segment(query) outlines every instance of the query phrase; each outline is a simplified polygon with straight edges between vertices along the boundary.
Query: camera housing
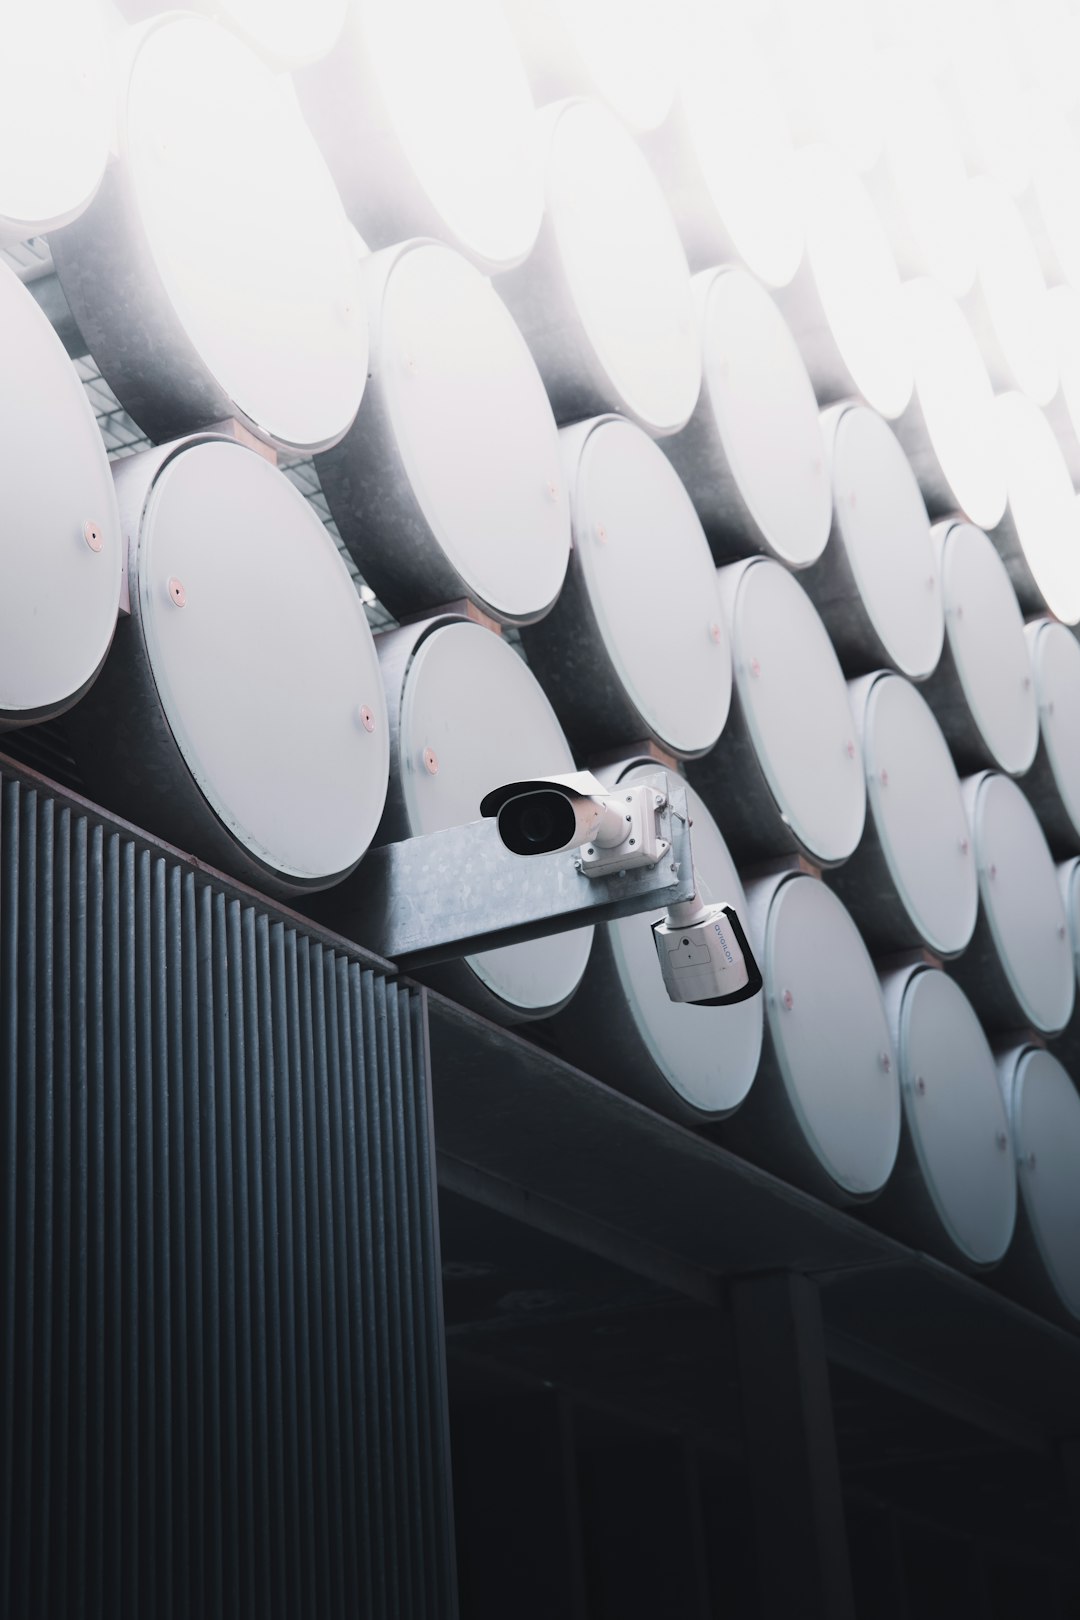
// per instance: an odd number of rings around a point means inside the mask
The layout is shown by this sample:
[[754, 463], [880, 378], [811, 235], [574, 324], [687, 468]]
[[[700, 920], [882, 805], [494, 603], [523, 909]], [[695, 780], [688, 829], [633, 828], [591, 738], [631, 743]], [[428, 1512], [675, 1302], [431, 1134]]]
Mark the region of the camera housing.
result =
[[508, 851], [525, 857], [581, 849], [580, 868], [586, 876], [594, 877], [656, 864], [670, 851], [670, 842], [660, 835], [658, 817], [668, 800], [657, 789], [643, 785], [611, 793], [588, 771], [506, 784], [488, 793], [480, 803], [481, 816], [495, 818], [499, 837]]
[[670, 907], [666, 919], [653, 924], [653, 937], [667, 993], [673, 1001], [708, 1006], [732, 1005], [756, 996], [762, 987], [762, 976], [734, 907], [723, 903], [707, 905], [695, 900]]

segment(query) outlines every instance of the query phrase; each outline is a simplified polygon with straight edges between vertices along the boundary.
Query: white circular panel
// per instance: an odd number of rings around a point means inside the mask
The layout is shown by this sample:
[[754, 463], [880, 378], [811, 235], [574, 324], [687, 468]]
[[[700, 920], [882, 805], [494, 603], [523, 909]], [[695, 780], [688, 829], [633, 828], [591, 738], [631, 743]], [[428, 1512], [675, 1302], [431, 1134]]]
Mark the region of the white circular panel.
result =
[[790, 282], [799, 265], [803, 245], [790, 132], [770, 71], [747, 29], [729, 9], [705, 2], [697, 5], [683, 63], [681, 98], [691, 144], [717, 215], [746, 266], [770, 286], [779, 287]]
[[746, 566], [737, 581], [731, 619], [736, 684], [757, 757], [776, 802], [796, 837], [809, 851], [828, 863], [848, 858], [857, 845], [864, 825], [865, 799], [862, 769], [844, 677], [824, 625], [803, 589], [780, 564], [763, 559]]
[[97, 5], [87, 0], [7, 0], [0, 11], [0, 239], [19, 240], [64, 225], [87, 205], [104, 173], [111, 135], [111, 102], [106, 66], [102, 20]]
[[796, 342], [772, 298], [744, 271], [730, 269], [694, 278], [704, 305], [704, 374], [709, 403], [732, 474], [756, 524], [781, 561], [797, 568], [817, 560], [828, 538], [832, 506], [816, 398]]
[[522, 335], [488, 279], [451, 249], [427, 243], [403, 254], [390, 272], [382, 298], [379, 364], [394, 431], [412, 489], [438, 542], [461, 577], [481, 601], [510, 617], [526, 618], [545, 610], [558, 595], [569, 557], [569, 505], [561, 467], [556, 424], [541, 378]]
[[696, 403], [701, 381], [700, 346], [687, 260], [663, 193], [647, 161], [628, 132], [605, 107], [584, 100], [565, 103], [551, 133], [547, 172], [547, 202], [571, 296], [597, 360], [627, 411], [656, 433], [673, 432], [685, 424]]
[[1036, 110], [1032, 181], [1040, 215], [1054, 256], [1066, 280], [1076, 289], [1080, 289], [1080, 214], [1077, 207], [1077, 198], [1080, 194], [1080, 146], [1068, 119], [1060, 113], [1041, 107]]
[[899, 274], [886, 233], [862, 180], [827, 151], [814, 149], [805, 153], [803, 175], [806, 191], [806, 246], [807, 258], [830, 331], [857, 388], [867, 402], [889, 419], [901, 415], [912, 392], [912, 365], [902, 323]]
[[1080, 1093], [1061, 1063], [1047, 1051], [1033, 1050], [1022, 1055], [1015, 1070], [1011, 1098], [1013, 1133], [1022, 1200], [1042, 1259], [1059, 1296], [1072, 1315], [1080, 1316]]
[[656, 129], [667, 117], [676, 92], [676, 27], [664, 0], [556, 0], [558, 14], [598, 92], [633, 131]]
[[1058, 865], [1059, 884], [1066, 912], [1077, 977], [1080, 979], [1080, 856]]
[[535, 242], [542, 214], [542, 197], [534, 154], [534, 107], [523, 65], [499, 0], [366, 0], [356, 15], [392, 128], [421, 187], [452, 239], [465, 251], [495, 268], [521, 262]]
[[993, 388], [973, 332], [959, 306], [937, 283], [923, 277], [903, 286], [901, 297], [914, 372], [915, 392], [935, 455], [960, 509], [976, 524], [990, 529], [999, 522], [1005, 509], [1007, 494], [997, 439]]
[[1057, 618], [1070, 625], [1080, 622], [1080, 512], [1077, 508], [1074, 488], [1058, 441], [1043, 412], [1026, 397], [1016, 392], [1000, 396], [996, 402], [1002, 459], [1005, 470], [1011, 516], [1027, 566], [1046, 605]]
[[1003, 1258], [1015, 1225], [1017, 1195], [1015, 1166], [1007, 1117], [993, 1053], [972, 1006], [954, 981], [940, 971], [915, 973], [903, 997], [899, 1032], [902, 1096], [906, 1118], [922, 1174], [936, 1210], [951, 1240], [976, 1264], [992, 1264]]
[[612, 418], [603, 421], [588, 434], [577, 465], [573, 504], [575, 543], [589, 597], [607, 651], [630, 699], [656, 735], [681, 752], [702, 753], [718, 739], [729, 710], [732, 682], [730, 649], [716, 572], [708, 543], [687, 492], [665, 455], [647, 435], [631, 424]]
[[826, 1172], [848, 1193], [865, 1195], [879, 1190], [892, 1170], [899, 1142], [900, 1106], [897, 1065], [879, 981], [861, 935], [841, 902], [820, 881], [798, 876], [780, 886], [767, 914], [763, 963], [768, 1019], [786, 1092], [808, 1142]]
[[[756, 1073], [762, 1043], [763, 1013], [761, 996], [721, 1009], [674, 1002], [668, 997], [658, 966], [650, 925], [667, 915], [662, 911], [621, 919], [609, 926], [614, 958], [635, 1026], [653, 1062], [680, 1096], [705, 1113], [721, 1114], [732, 1111], [745, 1098]], [[746, 902], [743, 887], [719, 829], [697, 792], [686, 786], [692, 828], [694, 863], [700, 892], [706, 903], [730, 903], [746, 924]], [[619, 781], [632, 784], [645, 778], [655, 768], [643, 763], [627, 772]]]
[[276, 74], [227, 29], [200, 17], [173, 13], [146, 27], [130, 70], [122, 138], [138, 214], [163, 286], [184, 331], [208, 370], [244, 415], [267, 434], [289, 446], [308, 447], [335, 441], [348, 428], [360, 403], [367, 370], [367, 325], [355, 246], [336, 190], [286, 77]]
[[1066, 408], [1067, 419], [1075, 438], [1080, 442], [1080, 294], [1075, 286], [1057, 286], [1048, 291], [1046, 305], [1055, 349], [1061, 396]]
[[1065, 626], [1051, 621], [1028, 626], [1026, 633], [1033, 671], [1042, 737], [1058, 791], [1075, 830], [1080, 836], [1080, 643]]
[[980, 896], [1003, 970], [1026, 1016], [1035, 1028], [1049, 1033], [1063, 1029], [1073, 1009], [1076, 982], [1066, 916], [1055, 867], [1037, 817], [1020, 788], [1004, 775], [988, 773], [965, 782], [965, 796], [973, 831], [979, 874]]
[[1052, 335], [1046, 308], [1046, 287], [1036, 249], [1018, 208], [1005, 189], [983, 176], [969, 182], [965, 200], [980, 282], [996, 338], [1016, 386], [1041, 406], [1049, 403], [1057, 388], [1057, 371]]
[[4, 354], [0, 396], [0, 502], [4, 514], [0, 538], [0, 721], [40, 718], [74, 698], [96, 673], [106, 654], [116, 623], [121, 581], [121, 537], [112, 478], [99, 431], [79, 378], [47, 319], [11, 270], [0, 264], [0, 350]]
[[[423, 834], [478, 820], [480, 801], [488, 791], [507, 782], [575, 770], [572, 754], [547, 698], [527, 666], [500, 637], [478, 625], [457, 622], [437, 629], [423, 640], [407, 673], [401, 714], [400, 747], [401, 782], [411, 833]], [[594, 930], [589, 927], [487, 952], [466, 959], [483, 984], [512, 1006], [532, 1010], [557, 1006], [574, 992], [586, 968]]]
[[350, 0], [304, 0], [302, 5], [295, 0], [197, 0], [198, 8], [225, 22], [276, 65], [290, 69], [311, 63], [326, 55], [341, 34]]
[[[199, 789], [230, 833], [263, 862], [292, 877], [321, 878], [349, 870], [366, 850], [382, 813], [388, 778], [388, 727], [377, 657], [362, 605], [332, 540], [308, 504], [283, 474], [260, 456], [234, 444], [213, 441], [182, 450], [158, 473], [144, 511], [138, 549], [138, 600], [151, 668], [166, 719]], [[360, 709], [370, 710], [373, 730], [364, 726]]]
[[977, 918], [978, 886], [968, 818], [959, 781], [947, 743], [928, 705], [915, 688], [899, 676], [887, 675], [873, 683], [863, 722], [868, 801], [888, 867], [910, 917], [930, 948], [947, 955], [958, 953], [971, 939]]
[[865, 610], [892, 663], [914, 680], [929, 674], [937, 664], [943, 644], [944, 628], [941, 595], [929, 519], [914, 473], [892, 430], [874, 411], [859, 406], [839, 410], [832, 436], [832, 484], [837, 526]]
[[1025, 639], [1022, 614], [1006, 569], [992, 543], [982, 531], [967, 523], [944, 523], [935, 532], [939, 540], [942, 593], [948, 643], [966, 701], [979, 732], [1000, 768], [1014, 776], [1028, 769], [1035, 756], [1039, 735], [1037, 705]]

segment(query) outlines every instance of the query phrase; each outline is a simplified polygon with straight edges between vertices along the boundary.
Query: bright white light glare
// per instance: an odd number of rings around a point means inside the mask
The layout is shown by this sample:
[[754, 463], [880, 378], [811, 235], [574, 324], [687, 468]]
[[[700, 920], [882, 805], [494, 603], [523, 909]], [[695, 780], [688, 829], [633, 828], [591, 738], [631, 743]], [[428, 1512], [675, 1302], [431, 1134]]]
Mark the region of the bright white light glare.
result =
[[900, 298], [906, 314], [917, 397], [932, 447], [959, 509], [976, 525], [988, 530], [1000, 522], [1007, 498], [1004, 474], [998, 449], [993, 389], [975, 337], [958, 304], [935, 282], [922, 278], [906, 284]]
[[819, 558], [829, 536], [832, 502], [816, 398], [798, 347], [774, 300], [745, 272], [733, 267], [720, 273], [706, 272], [695, 281], [703, 300], [704, 364], [708, 400], [731, 472], [756, 524], [776, 555], [791, 567], [804, 566]]
[[1012, 391], [998, 398], [996, 405], [1011, 514], [1023, 553], [1038, 590], [1052, 613], [1066, 624], [1080, 623], [1080, 517], [1073, 487], [1059, 444], [1043, 412], [1026, 397]]
[[676, 33], [668, 11], [669, 0], [554, 0], [558, 15], [597, 91], [633, 131], [653, 130], [664, 121], [672, 105], [676, 88]]
[[453, 250], [431, 242], [403, 254], [388, 278], [381, 305], [380, 371], [398, 445], [414, 493], [440, 545], [469, 587], [498, 612], [525, 619], [547, 608], [559, 593], [569, 557], [570, 518], [556, 425], [544, 386], [523, 337], [487, 277]]
[[627, 411], [655, 433], [674, 432], [686, 422], [695, 405], [701, 382], [700, 348], [689, 271], [677, 230], [658, 182], [632, 137], [606, 107], [586, 101], [565, 102], [552, 128], [547, 169], [547, 205], [566, 277], [581, 324], [602, 368]]
[[911, 396], [912, 370], [901, 317], [899, 273], [883, 226], [862, 180], [827, 148], [819, 147], [804, 152], [802, 170], [806, 196], [806, 247], [808, 262], [832, 336], [856, 386], [866, 401], [887, 418], [899, 417]]
[[1007, 19], [985, 0], [951, 0], [954, 44], [946, 79], [953, 90], [968, 167], [972, 173], [992, 176], [1014, 196], [1021, 195], [1029, 180], [1027, 110], [1015, 43], [1006, 25]]
[[785, 285], [793, 278], [802, 254], [802, 239], [794, 180], [792, 140], [772, 75], [748, 30], [729, 13], [703, 0], [691, 16], [681, 75], [682, 105], [692, 148], [718, 219], [748, 269], [773, 288]]
[[1010, 381], [1040, 405], [1047, 405], [1057, 390], [1057, 376], [1053, 344], [1046, 308], [1046, 286], [1035, 247], [1016, 204], [1001, 185], [983, 176], [969, 182], [965, 195], [965, 208], [976, 256], [978, 276], [997, 344], [1010, 373]]
[[834, 148], [860, 173], [871, 171], [881, 151], [883, 103], [881, 69], [869, 12], [862, 0], [782, 0], [773, 9], [772, 43], [782, 78], [790, 126], [799, 141], [824, 143]]
[[124, 120], [124, 146], [141, 220], [157, 269], [176, 314], [206, 366], [244, 415], [284, 444], [303, 448], [333, 441], [346, 430], [358, 407], [367, 373], [367, 325], [355, 245], [334, 185], [286, 80], [276, 75], [230, 32], [202, 18], [172, 14], [147, 30], [132, 64]]
[[1032, 180], [1039, 213], [1051, 250], [1063, 276], [1075, 288], [1080, 289], [1080, 145], [1067, 118], [1044, 108], [1038, 117], [1032, 116], [1033, 137]]
[[16, 241], [67, 223], [85, 207], [98, 186], [105, 167], [112, 130], [112, 104], [106, 72], [102, 21], [96, 6], [85, 0], [4, 0], [0, 8], [0, 240]]
[[909, 259], [911, 272], [936, 277], [954, 296], [961, 297], [969, 291], [976, 275], [974, 250], [961, 203], [966, 174], [962, 150], [946, 100], [939, 88], [906, 53], [895, 53], [888, 61], [888, 110], [883, 154], [901, 217], [896, 221], [901, 260]]
[[387, 120], [422, 188], [457, 246], [492, 268], [504, 268], [525, 258], [536, 238], [543, 208], [534, 159], [534, 107], [518, 49], [497, 0], [369, 0], [362, 8], [356, 4], [348, 26], [370, 53]]
[[198, 9], [230, 26], [273, 63], [284, 68], [296, 68], [318, 60], [332, 48], [343, 27], [348, 6], [348, 0], [284, 0], [195, 0]]

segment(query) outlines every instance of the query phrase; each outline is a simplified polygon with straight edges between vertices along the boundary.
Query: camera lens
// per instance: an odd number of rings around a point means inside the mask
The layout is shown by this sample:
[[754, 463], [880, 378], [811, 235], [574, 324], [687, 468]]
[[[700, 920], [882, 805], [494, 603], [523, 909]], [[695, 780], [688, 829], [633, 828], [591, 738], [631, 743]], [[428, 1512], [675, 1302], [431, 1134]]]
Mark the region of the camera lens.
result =
[[500, 811], [498, 821], [500, 835], [507, 848], [515, 854], [530, 855], [550, 852], [565, 847], [575, 835], [576, 821], [573, 805], [567, 797], [557, 791], [551, 790], [524, 794], [507, 802]]

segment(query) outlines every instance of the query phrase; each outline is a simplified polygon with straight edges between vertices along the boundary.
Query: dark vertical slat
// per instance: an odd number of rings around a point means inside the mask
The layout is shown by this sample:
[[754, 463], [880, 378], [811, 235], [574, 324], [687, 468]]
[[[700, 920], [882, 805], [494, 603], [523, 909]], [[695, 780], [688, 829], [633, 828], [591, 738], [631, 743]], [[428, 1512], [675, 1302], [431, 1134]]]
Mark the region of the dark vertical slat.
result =
[[[105, 1005], [106, 1001], [104, 832], [100, 826], [89, 828], [84, 825], [86, 844], [86, 971], [81, 1016], [86, 1034], [85, 1063], [85, 1105], [80, 1123], [86, 1138], [86, 1376], [83, 1475], [85, 1482], [84, 1550], [74, 1567], [85, 1567], [85, 1609], [90, 1620], [97, 1620], [105, 1614], [106, 1539], [114, 1532], [105, 1522], [106, 1476], [107, 1305], [106, 1300], [106, 1165], [119, 1169], [119, 1153], [109, 1160], [107, 1133]], [[108, 1607], [115, 1614], [119, 1609], [112, 1598]], [[110, 1348], [118, 1352], [119, 1339]]]
[[168, 1479], [172, 1495], [167, 1520], [168, 1611], [185, 1615], [192, 1605], [191, 1579], [190, 1510], [193, 1482], [190, 1470], [190, 1436], [188, 1388], [191, 1371], [187, 1357], [185, 1092], [194, 1079], [186, 1070], [183, 989], [182, 871], [176, 866], [162, 862], [161, 958], [158, 969], [161, 998], [159, 1002], [158, 1049], [164, 1068], [156, 1096], [162, 1100], [161, 1116], [164, 1135], [157, 1138], [164, 1151], [158, 1166], [158, 1195], [167, 1222], [164, 1247], [166, 1270], [161, 1277], [161, 1350], [165, 1366], [164, 1400], [171, 1419], [168, 1450], [163, 1477]]
[[385, 1610], [385, 1583], [382, 1559], [382, 1512], [379, 1427], [380, 1419], [376, 1384], [375, 1319], [373, 1309], [373, 1279], [367, 1267], [367, 1245], [359, 1183], [361, 1159], [356, 1114], [357, 1085], [353, 1023], [353, 974], [359, 979], [359, 969], [342, 956], [334, 962], [334, 1002], [337, 1015], [339, 1102], [338, 1132], [342, 1181], [342, 1235], [345, 1275], [343, 1297], [348, 1326], [348, 1350], [346, 1387], [356, 1425], [355, 1490], [363, 1518], [363, 1553], [362, 1588], [370, 1613]]
[[340, 1496], [340, 1483], [333, 1492], [329, 1482], [340, 1477], [336, 1439], [327, 1434], [327, 1372], [324, 1341], [324, 1312], [319, 1191], [320, 1174], [315, 1092], [325, 1081], [317, 1066], [312, 979], [318, 970], [311, 957], [319, 951], [305, 937], [293, 935], [294, 975], [298, 1006], [299, 1076], [298, 1118], [302, 1147], [297, 1163], [303, 1180], [298, 1188], [297, 1212], [304, 1225], [298, 1233], [298, 1256], [304, 1277], [298, 1278], [300, 1306], [305, 1325], [306, 1366], [301, 1369], [302, 1389], [306, 1389], [309, 1424], [306, 1466], [311, 1485], [308, 1495], [316, 1613], [334, 1613], [337, 1606], [332, 1575], [333, 1557], [329, 1529], [332, 1499]]
[[222, 1472], [223, 1422], [220, 1393], [221, 1334], [220, 1264], [222, 1245], [218, 1212], [217, 1075], [218, 1053], [217, 1030], [222, 1010], [217, 1006], [214, 970], [213, 895], [206, 884], [196, 890], [192, 879], [190, 902], [193, 961], [189, 984], [199, 1022], [199, 1104], [189, 1119], [188, 1162], [192, 1169], [192, 1194], [189, 1200], [188, 1250], [191, 1258], [192, 1300], [190, 1315], [193, 1342], [200, 1369], [198, 1420], [200, 1454], [196, 1465], [200, 1494], [196, 1515], [202, 1553], [204, 1610], [215, 1617], [225, 1614], [222, 1519], [226, 1506]]
[[56, 1107], [54, 1057], [55, 1005], [54, 916], [55, 802], [35, 795], [38, 824], [36, 875], [38, 899], [36, 952], [37, 960], [37, 1019], [34, 1073], [30, 1082], [37, 1094], [35, 1237], [34, 1253], [32, 1399], [32, 1431], [28, 1438], [28, 1470], [32, 1516], [29, 1542], [33, 1599], [38, 1613], [49, 1614], [51, 1569], [51, 1499], [54, 1274], [55, 1164]]
[[[327, 1572], [329, 1591], [328, 1613], [341, 1613], [356, 1588], [354, 1549], [359, 1528], [352, 1491], [352, 1438], [343, 1421], [343, 1402], [340, 1382], [338, 1277], [333, 1166], [331, 1151], [331, 1090], [337, 1087], [331, 1076], [330, 1020], [333, 1014], [333, 1000], [326, 993], [329, 952], [318, 944], [310, 945], [304, 1031], [310, 1031], [313, 1079], [309, 1095], [307, 1134], [312, 1169], [309, 1220], [318, 1265], [312, 1267], [311, 1319], [318, 1346], [316, 1357], [316, 1391], [326, 1465], [322, 1500], [320, 1557]], [[346, 1559], [350, 1564], [350, 1575], [346, 1576]]]
[[153, 1105], [153, 1163], [152, 1176], [155, 1217], [152, 1292], [158, 1406], [154, 1422], [158, 1432], [154, 1486], [156, 1497], [157, 1530], [154, 1592], [155, 1614], [167, 1618], [173, 1614], [175, 1589], [175, 1516], [174, 1512], [175, 1428], [173, 1377], [173, 1304], [172, 1225], [170, 1203], [172, 1143], [169, 1101], [170, 1060], [169, 1037], [169, 966], [172, 942], [170, 925], [167, 864], [159, 857], [150, 863], [151, 945], [150, 1017], [151, 1021], [151, 1078]]
[[34, 1265], [37, 1188], [37, 1094], [36, 1059], [38, 942], [37, 937], [37, 793], [27, 789], [19, 798], [21, 881], [18, 911], [18, 1040], [16, 1084], [19, 1095], [17, 1157], [18, 1213], [16, 1227], [16, 1293], [15, 1408], [13, 1450], [12, 1613], [24, 1612], [30, 1604], [30, 1540], [32, 1517], [31, 1447], [34, 1436], [32, 1401], [34, 1354]]
[[174, 889], [178, 937], [170, 990], [177, 1003], [177, 1019], [170, 1046], [178, 1060], [171, 1169], [174, 1188], [173, 1254], [176, 1271], [174, 1290], [178, 1313], [175, 1335], [176, 1357], [178, 1485], [178, 1591], [185, 1595], [178, 1612], [206, 1613], [203, 1548], [200, 1527], [204, 1510], [203, 1431], [204, 1394], [201, 1343], [200, 1189], [198, 1183], [199, 1108], [203, 1083], [193, 873], [177, 871]]
[[[141, 1224], [150, 1191], [139, 1165], [148, 1162], [152, 1118], [148, 1098], [142, 1098], [139, 1080], [141, 975], [139, 945], [149, 946], [142, 914], [145, 885], [133, 845], [114, 836], [109, 841], [110, 906], [108, 920], [108, 957], [115, 962], [115, 991], [110, 1000], [109, 1020], [116, 1039], [109, 1079], [112, 1106], [108, 1135], [122, 1157], [118, 1190], [109, 1201], [110, 1324], [112, 1343], [122, 1345], [122, 1352], [111, 1359], [109, 1471], [119, 1465], [116, 1552], [122, 1561], [117, 1570], [123, 1620], [137, 1620], [146, 1576], [140, 1561], [153, 1555], [143, 1542], [152, 1534], [141, 1502], [142, 1486], [152, 1492], [152, 1452], [138, 1425], [148, 1382], [153, 1389], [152, 1294], [143, 1297], [144, 1280], [152, 1263], [152, 1225], [145, 1230]], [[143, 1345], [150, 1345], [147, 1366], [142, 1366]]]
[[17, 782], [4, 780], [0, 792], [0, 1612], [13, 1612], [14, 1538], [15, 1423], [17, 1367], [16, 1354], [19, 1188], [19, 998], [20, 928], [20, 788]]
[[[54, 907], [52, 924], [54, 971], [53, 1023], [55, 1122], [55, 1209], [53, 1269], [55, 1295], [52, 1355], [54, 1372], [50, 1403], [52, 1407], [50, 1514], [50, 1611], [68, 1615], [68, 1561], [72, 1532], [69, 1516], [70, 1466], [69, 1460], [72, 1378], [86, 1371], [78, 1366], [71, 1341], [72, 1315], [72, 1228], [77, 1170], [72, 1112], [72, 1009], [71, 998], [72, 936], [75, 925], [71, 862], [71, 810], [64, 806], [56, 818], [54, 837]], [[76, 1392], [78, 1413], [85, 1397]], [[81, 1591], [81, 1581], [76, 1580], [76, 1591]]]
[[[235, 1166], [237, 1149], [233, 1127], [234, 1098], [243, 1110], [242, 1003], [233, 996], [233, 973], [239, 974], [239, 932], [230, 937], [230, 917], [239, 911], [235, 902], [228, 907], [223, 893], [212, 893], [212, 960], [215, 1054], [216, 1181], [218, 1253], [216, 1277], [218, 1329], [211, 1342], [217, 1344], [220, 1361], [220, 1472], [221, 1506], [215, 1529], [220, 1538], [221, 1576], [221, 1613], [239, 1617], [252, 1614], [254, 1575], [251, 1558], [243, 1555], [253, 1544], [253, 1482], [250, 1467], [251, 1404], [250, 1301], [246, 1271], [242, 1275], [238, 1255], [241, 1220], [246, 1233], [246, 1181], [241, 1189]], [[238, 1346], [244, 1343], [243, 1393], [241, 1397]], [[234, 1066], [235, 1043], [240, 1042], [240, 1061]], [[209, 1241], [210, 1218], [205, 1225]]]
[[135, 1052], [132, 1078], [137, 1089], [136, 1111], [138, 1126], [136, 1161], [138, 1200], [135, 1225], [138, 1262], [137, 1297], [139, 1302], [138, 1405], [134, 1418], [139, 1444], [138, 1486], [134, 1500], [133, 1534], [137, 1551], [139, 1584], [135, 1614], [153, 1613], [156, 1606], [157, 1518], [164, 1505], [158, 1484], [157, 1439], [161, 1414], [159, 1360], [156, 1343], [155, 1277], [160, 1249], [158, 1203], [155, 1194], [155, 1085], [153, 1005], [153, 930], [151, 896], [151, 858], [148, 851], [140, 851], [136, 863], [135, 914]]
[[[277, 1135], [274, 1046], [274, 999], [271, 962], [271, 927], [265, 915], [256, 917], [259, 1029], [259, 1094], [262, 1123], [253, 1119], [254, 1139], [262, 1146], [262, 1236], [266, 1245], [261, 1259], [252, 1254], [260, 1285], [265, 1288], [265, 1334], [269, 1402], [268, 1419], [270, 1452], [267, 1462], [272, 1501], [269, 1525], [275, 1568], [271, 1594], [274, 1614], [298, 1613], [295, 1601], [295, 1560], [290, 1542], [286, 1502], [293, 1485], [286, 1472], [285, 1359], [283, 1353]], [[294, 1464], [294, 1451], [288, 1460]]]
[[285, 1242], [287, 1299], [291, 1296], [290, 1318], [294, 1370], [292, 1380], [296, 1455], [296, 1488], [295, 1505], [302, 1612], [323, 1612], [316, 1576], [315, 1494], [311, 1376], [307, 1291], [307, 1239], [304, 1130], [302, 1098], [305, 1087], [310, 1084], [310, 1054], [304, 1054], [300, 1020], [296, 932], [292, 928], [280, 930], [281, 1060], [278, 1071], [282, 1156], [288, 1213]]

